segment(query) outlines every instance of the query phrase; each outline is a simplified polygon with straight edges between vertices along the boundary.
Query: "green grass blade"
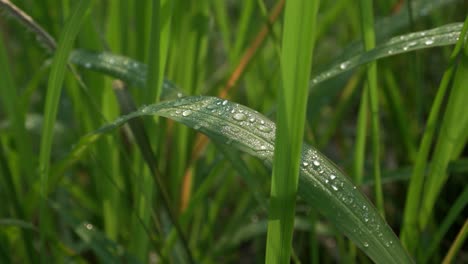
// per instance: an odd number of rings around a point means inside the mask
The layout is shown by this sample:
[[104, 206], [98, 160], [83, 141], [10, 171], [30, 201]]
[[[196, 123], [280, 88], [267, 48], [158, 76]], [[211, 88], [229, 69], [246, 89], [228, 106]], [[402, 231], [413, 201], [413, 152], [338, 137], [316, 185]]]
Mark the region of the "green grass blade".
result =
[[[458, 146], [467, 144], [466, 130], [468, 127], [468, 115], [463, 114], [466, 110], [466, 103], [468, 100], [468, 93], [467, 89], [468, 85], [468, 45], [465, 41], [465, 48], [461, 53], [459, 64], [455, 74], [451, 92], [447, 104], [446, 110], [442, 120], [441, 131], [437, 141], [433, 156], [433, 163], [431, 164], [429, 176], [425, 184], [422, 205], [422, 209], [419, 215], [420, 223], [422, 230], [426, 227], [434, 206], [436, 200], [439, 195], [442, 188], [448, 177], [447, 168], [450, 161], [455, 159], [461, 154], [461, 150]], [[466, 24], [468, 27], [468, 17]], [[459, 151], [454, 151], [458, 148]]]
[[[170, 32], [172, 13], [172, 2], [167, 0], [152, 0], [152, 7], [151, 32], [148, 55], [148, 72], [149, 72], [146, 84], [146, 96], [145, 94], [146, 103], [151, 103], [158, 102], [161, 95], [161, 89], [163, 81], [163, 75], [166, 62], [168, 45], [169, 45]], [[160, 12], [164, 10], [164, 13]]]
[[312, 80], [312, 85], [315, 85], [356, 67], [375, 60], [393, 56], [395, 55], [428, 48], [455, 44], [458, 40], [462, 27], [462, 23], [454, 23], [428, 30], [411, 33], [393, 37], [369, 51], [345, 58], [329, 67], [324, 71], [317, 74]]
[[369, 87], [365, 86], [361, 94], [362, 99], [360, 103], [358, 114], [357, 125], [357, 136], [355, 141], [353, 163], [353, 175], [354, 183], [359, 186], [362, 183], [364, 175], [365, 152], [366, 146], [366, 142], [367, 130], [368, 118], [367, 111], [370, 97], [366, 96], [368, 88]]
[[305, 117], [308, 94], [308, 85], [315, 39], [316, 18], [320, 1], [298, 0], [296, 1], [287, 1], [285, 9], [285, 21], [281, 51], [282, 85], [279, 89], [278, 116], [278, 129], [275, 143], [276, 147], [274, 157], [270, 199], [269, 218], [266, 249], [266, 263], [289, 263], [291, 255], [293, 230], [298, 180], [300, 155], [304, 130]]
[[[317, 209], [342, 232], [346, 235], [371, 258], [375, 261], [381, 263], [411, 263], [411, 260], [392, 231], [369, 201], [351, 182], [338, 167], [315, 149], [303, 144], [300, 172], [298, 194], [312, 206]], [[196, 96], [161, 103], [144, 107], [135, 112], [123, 117], [91, 134], [82, 138], [81, 142], [87, 142], [91, 139], [95, 140], [104, 134], [113, 130], [133, 118], [146, 115], [160, 115], [182, 123], [199, 131], [218, 141], [223, 142], [263, 160], [268, 166], [272, 165], [273, 158], [276, 126], [271, 121], [257, 112], [241, 105], [217, 98]], [[83, 150], [87, 146], [79, 143], [75, 146]]]
[[[440, 109], [455, 68], [454, 62], [461, 50], [463, 41], [460, 39], [452, 52], [450, 60], [451, 61], [443, 76], [433, 103], [431, 107], [431, 111], [426, 122], [426, 129], [420, 144], [413, 171], [409, 188], [407, 192], [406, 203], [404, 209], [403, 227], [400, 235], [403, 242], [410, 252], [413, 252], [417, 246], [420, 229], [418, 224], [419, 212], [422, 201], [421, 195], [424, 183], [424, 173], [426, 169], [429, 154], [433, 138], [436, 128], [436, 123], [439, 118]], [[461, 35], [464, 36], [468, 28], [468, 23], [465, 22], [461, 31], [457, 37]]]
[[51, 72], [49, 78], [44, 113], [44, 123], [41, 138], [39, 161], [39, 171], [40, 175], [42, 200], [41, 205], [41, 211], [40, 234], [41, 238], [40, 249], [42, 262], [46, 263], [45, 233], [48, 232], [45, 219], [46, 215], [46, 205], [48, 181], [50, 170], [50, 159], [53, 136], [53, 129], [57, 113], [59, 99], [61, 92], [62, 85], [65, 75], [66, 67], [68, 60], [68, 56], [71, 51], [74, 41], [79, 31], [81, 23], [84, 21], [85, 15], [91, 4], [91, 0], [82, 0], [77, 4], [75, 9], [69, 20], [65, 25], [53, 60]]
[[452, 224], [457, 220], [457, 217], [461, 215], [464, 209], [468, 203], [468, 187], [465, 187], [463, 192], [452, 205], [444, 220], [437, 231], [432, 239], [431, 238], [431, 243], [424, 255], [421, 263], [428, 263], [430, 259], [436, 251], [439, 246], [440, 248], [440, 243]]
[[463, 246], [466, 239], [468, 235], [468, 220], [465, 220], [464, 224], [462, 228], [459, 232], [455, 240], [451, 246], [450, 249], [442, 262], [444, 264], [454, 263], [456, 259], [456, 255], [458, 252]]
[[[377, 80], [377, 65], [376, 61], [371, 61], [367, 66], [367, 79], [369, 102], [369, 106], [371, 122], [371, 133], [373, 165], [373, 172], [376, 184], [374, 185], [377, 208], [385, 218], [384, 204], [381, 181], [380, 150], [380, 135], [379, 112], [379, 108]], [[360, 0], [361, 20], [361, 24], [364, 45], [366, 52], [375, 48], [375, 39], [373, 11], [373, 7], [372, 0]]]
[[404, 103], [403, 97], [398, 88], [398, 84], [395, 78], [394, 74], [387, 69], [384, 71], [384, 75], [385, 83], [383, 89], [385, 96], [387, 100], [388, 108], [391, 112], [393, 116], [394, 123], [398, 129], [400, 139], [403, 143], [402, 151], [406, 152], [407, 160], [413, 162], [416, 156], [416, 147], [414, 137], [411, 132], [412, 126], [411, 121], [407, 115], [407, 108]]
[[[147, 65], [127, 57], [117, 55], [107, 52], [94, 52], [83, 50], [75, 50], [70, 55], [70, 60], [72, 63], [89, 70], [101, 72], [126, 82], [127, 84], [138, 87], [146, 87]], [[175, 86], [174, 84], [167, 80], [163, 80], [161, 95], [164, 100], [177, 98], [182, 96], [182, 91]]]

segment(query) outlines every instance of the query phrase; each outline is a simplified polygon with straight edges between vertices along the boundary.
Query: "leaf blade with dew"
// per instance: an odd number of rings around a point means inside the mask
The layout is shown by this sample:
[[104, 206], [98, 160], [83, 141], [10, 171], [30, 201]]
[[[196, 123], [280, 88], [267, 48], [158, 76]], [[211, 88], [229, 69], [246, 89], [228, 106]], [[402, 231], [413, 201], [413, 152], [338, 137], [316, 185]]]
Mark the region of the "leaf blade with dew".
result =
[[[71, 53], [69, 58], [70, 62], [86, 69], [87, 69], [103, 73], [126, 82], [127, 84], [139, 87], [146, 87], [147, 70], [148, 72], [147, 65], [127, 57], [122, 56], [110, 53], [111, 52], [96, 52], [78, 49]], [[182, 91], [177, 88], [173, 83], [165, 79], [162, 84], [161, 99], [166, 99], [177, 98], [182, 96]]]
[[[371, 61], [385, 58], [413, 51], [429, 48], [453, 45], [457, 42], [462, 27], [462, 23], [454, 23], [423, 31], [415, 32], [394, 37], [379, 45], [374, 49], [345, 58], [329, 67], [328, 69], [317, 74], [311, 79], [311, 85], [315, 86], [327, 80]], [[122, 80], [128, 83], [141, 87], [145, 86], [146, 75], [147, 69], [146, 65], [135, 60], [125, 57], [106, 52], [94, 52], [83, 50], [74, 50], [70, 56], [70, 62], [77, 65], [94, 71], [101, 72]], [[167, 98], [167, 95], [172, 98], [181, 97], [182, 95], [170, 81], [164, 80], [163, 84], [162, 97]]]
[[454, 23], [423, 31], [415, 32], [394, 37], [384, 42], [373, 49], [344, 59], [339, 62], [334, 64], [324, 71], [316, 75], [311, 81], [312, 86], [314, 86], [329, 79], [356, 67], [372, 61], [396, 55], [418, 50], [449, 45], [454, 45], [458, 40], [463, 24], [464, 23]]
[[[302, 152], [299, 183], [299, 194], [312, 206], [316, 207], [347, 236], [352, 240], [373, 260], [380, 263], [411, 263], [411, 259], [405, 252], [398, 239], [365, 196], [361, 193], [357, 189], [338, 167], [312, 147], [304, 145]], [[83, 143], [89, 137], [95, 139], [104, 134], [113, 130], [133, 118], [148, 115], [158, 115], [169, 118], [196, 129], [214, 139], [223, 142], [263, 160], [265, 164], [271, 167], [273, 157], [276, 127], [274, 123], [259, 113], [247, 107], [214, 97], [194, 96], [147, 106], [141, 108], [137, 111], [122, 117], [113, 122], [82, 138]], [[79, 148], [87, 147], [79, 144]]]

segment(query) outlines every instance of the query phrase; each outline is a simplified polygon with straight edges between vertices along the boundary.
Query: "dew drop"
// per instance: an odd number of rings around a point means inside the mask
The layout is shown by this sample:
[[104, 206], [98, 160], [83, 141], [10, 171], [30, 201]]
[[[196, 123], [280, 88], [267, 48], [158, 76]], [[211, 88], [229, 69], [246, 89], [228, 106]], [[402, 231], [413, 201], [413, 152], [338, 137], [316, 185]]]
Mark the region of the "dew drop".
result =
[[315, 160], [312, 162], [315, 167], [316, 167], [320, 166], [320, 162], [316, 160]]
[[85, 225], [86, 229], [91, 230], [93, 229], [93, 225], [89, 223], [86, 223]]
[[303, 162], [303, 166], [306, 167], [310, 164], [307, 162]]
[[365, 248], [369, 247], [369, 244], [367, 242], [365, 242], [363, 243], [364, 247], [367, 247]]
[[88, 69], [91, 68], [91, 63], [88, 62], [84, 64], [84, 67]]
[[177, 92], [177, 97], [180, 98], [184, 97], [183, 96], [183, 94], [179, 92], [178, 94]]
[[249, 122], [252, 123], [253, 123], [255, 122], [255, 118], [251, 117], [250, 119], [249, 117]]
[[222, 103], [222, 105], [227, 105], [228, 101], [226, 100], [225, 99]]
[[192, 111], [190, 110], [186, 110], [182, 112], [182, 116], [186, 117], [192, 114]]
[[261, 126], [258, 126], [258, 129], [263, 132], [270, 132], [271, 130], [271, 128], [263, 125], [259, 125]]
[[432, 39], [428, 39], [423, 43], [426, 45], [430, 45], [434, 43], [434, 39], [430, 38]]
[[344, 70], [348, 67], [349, 63], [350, 62], [344, 62], [340, 64], [340, 69], [343, 70]]
[[336, 186], [332, 185], [331, 186], [334, 191], [337, 191], [338, 189]]
[[336, 175], [332, 174], [330, 176], [331, 181], [332, 179], [333, 181], [336, 177]]
[[247, 118], [245, 114], [241, 113], [235, 113], [233, 116], [234, 119], [238, 121], [242, 121], [246, 119]]

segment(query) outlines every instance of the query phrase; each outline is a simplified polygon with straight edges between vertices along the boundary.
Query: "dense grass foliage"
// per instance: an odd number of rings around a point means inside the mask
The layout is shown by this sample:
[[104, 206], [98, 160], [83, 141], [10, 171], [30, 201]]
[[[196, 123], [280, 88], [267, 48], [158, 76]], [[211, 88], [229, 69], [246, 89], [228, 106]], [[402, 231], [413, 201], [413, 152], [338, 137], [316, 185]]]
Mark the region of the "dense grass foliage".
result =
[[468, 119], [466, 104], [468, 97], [468, 5], [463, 1], [450, 0], [406, 1], [303, 1], [299, 0], [221, 1], [142, 0], [134, 1], [10, 1], [0, 0], [0, 200], [0, 263], [245, 263], [306, 263], [344, 262], [349, 263], [467, 263], [468, 255], [463, 246], [468, 231], [465, 211], [468, 200]]

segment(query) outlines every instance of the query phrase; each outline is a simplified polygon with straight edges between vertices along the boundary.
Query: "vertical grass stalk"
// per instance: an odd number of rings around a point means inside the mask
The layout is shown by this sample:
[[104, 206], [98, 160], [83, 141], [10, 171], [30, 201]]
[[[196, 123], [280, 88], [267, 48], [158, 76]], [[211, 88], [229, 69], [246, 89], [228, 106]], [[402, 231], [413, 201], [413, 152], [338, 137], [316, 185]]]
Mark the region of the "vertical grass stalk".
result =
[[279, 89], [278, 116], [278, 125], [273, 165], [266, 251], [266, 263], [289, 263], [291, 254], [294, 218], [299, 169], [299, 165], [305, 120], [309, 78], [311, 70], [312, 57], [315, 40], [316, 18], [319, 6], [319, 1], [305, 0], [292, 0], [286, 2], [281, 57], [282, 85]]
[[47, 263], [45, 241], [46, 233], [50, 232], [47, 228], [45, 219], [47, 212], [47, 197], [48, 177], [50, 170], [50, 160], [53, 137], [53, 129], [55, 124], [60, 96], [65, 74], [66, 67], [68, 60], [68, 56], [70, 52], [81, 25], [85, 18], [86, 13], [91, 4], [91, 0], [83, 0], [76, 4], [74, 11], [63, 29], [52, 64], [51, 72], [49, 76], [44, 112], [44, 120], [41, 138], [39, 160], [39, 168], [41, 187], [40, 222], [40, 250], [42, 263]]
[[[384, 205], [381, 181], [380, 154], [380, 137], [378, 99], [377, 74], [377, 64], [374, 60], [367, 65], [367, 78], [369, 102], [371, 115], [371, 135], [372, 141], [373, 163], [373, 171], [375, 182], [375, 187], [376, 207], [384, 217]], [[372, 50], [375, 46], [375, 34], [374, 30], [373, 7], [372, 0], [360, 0], [361, 20], [362, 33], [365, 50]]]

